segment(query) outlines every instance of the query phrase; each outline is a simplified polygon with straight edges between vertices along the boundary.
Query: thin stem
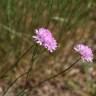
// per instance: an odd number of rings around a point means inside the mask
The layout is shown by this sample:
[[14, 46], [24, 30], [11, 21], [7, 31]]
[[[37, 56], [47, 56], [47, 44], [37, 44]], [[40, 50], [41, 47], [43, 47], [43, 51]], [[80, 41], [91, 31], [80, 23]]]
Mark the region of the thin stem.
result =
[[24, 96], [25, 92], [24, 93], [25, 89], [24, 89], [18, 94], [16, 95], [18, 96], [22, 96], [22, 92]]
[[[26, 78], [26, 83], [29, 77], [30, 72], [32, 69], [32, 64], [34, 61], [34, 57], [33, 59], [34, 53], [34, 52], [33, 50], [31, 60], [28, 71]], [[31, 64], [31, 62], [32, 62], [32, 63]], [[25, 85], [26, 85], [26, 84], [25, 83]]]
[[[36, 85], [31, 88], [33, 89], [39, 86], [47, 81], [51, 80], [51, 79], [55, 78], [60, 75], [67, 71], [75, 65], [80, 59], [81, 58], [78, 59], [67, 68], [56, 74], [40, 82]], [[18, 94], [17, 95], [17, 96], [21, 96], [19, 95], [22, 94], [25, 90], [24, 89]]]
[[18, 64], [23, 57], [30, 51], [33, 46], [32, 44], [23, 54], [24, 55], [21, 55], [17, 61], [16, 60], [15, 64], [12, 65], [9, 69], [5, 71], [3, 75], [0, 76], [0, 79], [4, 77], [6, 73], [7, 73], [13, 68], [18, 65]]
[[[28, 71], [26, 78], [25, 85], [26, 86], [28, 78], [29, 78], [30, 73], [32, 69], [32, 65], [33, 65], [35, 59], [34, 58], [35, 55], [37, 51], [38, 47], [34, 46], [34, 50], [32, 51], [32, 55], [31, 60]], [[25, 87], [24, 91], [26, 89]], [[32, 62], [32, 63], [31, 64], [31, 62]]]
[[3, 94], [2, 96], [6, 96], [5, 95], [8, 91], [16, 82], [16, 81], [28, 73], [29, 72], [26, 72], [22, 74], [17, 78], [13, 81]]
[[64, 70], [63, 70], [55, 75], [52, 76], [42, 81], [38, 84], [32, 87], [33, 88], [35, 88], [44, 83], [45, 83], [45, 82], [57, 77], [58, 76], [62, 74], [68, 70], [76, 64], [80, 59], [81, 58], [78, 59], [67, 68]]
[[[27, 72], [26, 81], [25, 81], [25, 87], [28, 79], [28, 80], [30, 73], [32, 69], [32, 63], [34, 63], [34, 57], [37, 50], [37, 47], [34, 45], [36, 47], [36, 49], [34, 48], [34, 51], [32, 51], [32, 58], [31, 59], [30, 65], [27, 73]], [[26, 88], [23, 89], [22, 92], [21, 91], [19, 95], [22, 95], [22, 93], [24, 91], [26, 90]], [[31, 63], [31, 62], [33, 62]]]

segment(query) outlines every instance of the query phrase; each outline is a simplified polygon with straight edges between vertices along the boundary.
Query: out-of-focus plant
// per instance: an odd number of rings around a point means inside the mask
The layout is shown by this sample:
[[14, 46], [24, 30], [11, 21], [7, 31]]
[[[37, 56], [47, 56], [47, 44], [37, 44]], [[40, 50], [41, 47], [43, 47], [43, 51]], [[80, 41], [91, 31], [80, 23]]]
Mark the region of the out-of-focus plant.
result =
[[[37, 71], [44, 69], [48, 69], [45, 67], [48, 67], [47, 64], [42, 65], [44, 64], [41, 63], [47, 63], [52, 60], [52, 62], [59, 62], [60, 60], [60, 64], [67, 61], [66, 58], [73, 52], [69, 51], [64, 51], [64, 49], [68, 49], [72, 47], [73, 47], [73, 42], [83, 42], [89, 41], [91, 40], [83, 39], [83, 36], [79, 37], [81, 36], [76, 37], [76, 32], [78, 28], [85, 28], [86, 25], [90, 25], [90, 20], [94, 18], [93, 16], [90, 16], [90, 14], [92, 10], [92, 8], [96, 7], [96, 0], [82, 0], [84, 1], [78, 0], [41, 0], [31, 0], [0, 0], [0, 34], [1, 32], [0, 39], [0, 75], [2, 78], [2, 75], [6, 73], [6, 77], [4, 77], [4, 79], [10, 82], [15, 76], [14, 74], [18, 73], [18, 70], [22, 69], [25, 70], [30, 65], [28, 65], [31, 60], [30, 61], [31, 55], [30, 57], [31, 52], [26, 56], [26, 60], [25, 58], [22, 58], [22, 55], [24, 52], [28, 47], [29, 46], [34, 44], [33, 40], [32, 42], [32, 38], [34, 30], [35, 29], [43, 26], [50, 29], [53, 33], [57, 39], [58, 44], [58, 48], [56, 52], [55, 53], [51, 55], [49, 54], [40, 47], [38, 48], [37, 52], [36, 57], [38, 57], [35, 62], [38, 62], [39, 60], [39, 64], [33, 64], [34, 66], [33, 70], [34, 69], [38, 68], [39, 70]], [[92, 35], [93, 33], [95, 39], [95, 35], [94, 34], [96, 34], [93, 28], [92, 29], [88, 27], [87, 28], [88, 30], [89, 28]], [[10, 68], [11, 64], [14, 68], [8, 72], [6, 71]], [[17, 59], [22, 61], [20, 62], [16, 62], [18, 63], [14, 65], [14, 62], [18, 60]], [[65, 52], [65, 56], [63, 59], [63, 53]], [[87, 36], [89, 35], [85, 34], [86, 36], [84, 37], [89, 37]], [[62, 65], [60, 65], [62, 69], [63, 69]], [[83, 33], [88, 33], [86, 32], [81, 32]], [[77, 38], [76, 40], [72, 38]], [[41, 52], [39, 51], [38, 50], [42, 50]], [[69, 52], [69, 55], [66, 53]], [[21, 55], [21, 58], [19, 58], [20, 56]], [[52, 66], [50, 69], [53, 68]], [[68, 47], [66, 46], [67, 44], [68, 46]], [[31, 49], [34, 50], [34, 48]], [[9, 65], [8, 66], [8, 67], [5, 66]], [[42, 56], [41, 54], [42, 52]]]

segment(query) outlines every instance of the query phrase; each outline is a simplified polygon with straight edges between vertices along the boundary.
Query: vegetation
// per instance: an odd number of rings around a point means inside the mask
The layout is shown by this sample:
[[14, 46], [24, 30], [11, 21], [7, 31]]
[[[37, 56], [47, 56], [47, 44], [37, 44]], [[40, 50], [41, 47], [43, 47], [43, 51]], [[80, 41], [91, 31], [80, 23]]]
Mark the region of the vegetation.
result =
[[[25, 86], [26, 76], [22, 77], [21, 79], [17, 81], [11, 89], [13, 94], [12, 96], [17, 95], [24, 87], [31, 90], [29, 93], [33, 94], [28, 96], [96, 96], [96, 77], [95, 52], [94, 55], [94, 60], [93, 64], [85, 63], [81, 61], [79, 62], [73, 67], [65, 73], [64, 74], [53, 79], [47, 82], [46, 82], [37, 88], [33, 90], [32, 89], [31, 87], [43, 80], [59, 72], [67, 67], [79, 58], [79, 55], [74, 52], [73, 47], [75, 44], [79, 43], [83, 43], [88, 45], [93, 48], [93, 51], [96, 47], [96, 0], [0, 0], [0, 34], [1, 32], [0, 39], [0, 76], [4, 75], [3, 78], [0, 78], [0, 87], [5, 90], [6, 90], [9, 85], [21, 74], [27, 71], [29, 68], [30, 63], [32, 63], [32, 71], [30, 74], [30, 78], [29, 78], [26, 86]], [[49, 29], [57, 40], [58, 46], [57, 50], [53, 53], [48, 52], [48, 51], [41, 46], [35, 44], [33, 38], [31, 37], [35, 34], [34, 30], [40, 28], [40, 27], [44, 27]], [[32, 45], [34, 45], [27, 53], [23, 58], [19, 57]], [[12, 68], [13, 69], [8, 69], [14, 64], [16, 65]], [[34, 56], [34, 63], [31, 59], [32, 56]], [[9, 70], [9, 71], [5, 74], [6, 70]], [[11, 96], [9, 91], [8, 96]], [[34, 50], [36, 52], [33, 54]], [[0, 96], [1, 96], [2, 92], [1, 91]], [[18, 63], [16, 64], [14, 63], [16, 62]], [[19, 58], [19, 63], [18, 61]]]

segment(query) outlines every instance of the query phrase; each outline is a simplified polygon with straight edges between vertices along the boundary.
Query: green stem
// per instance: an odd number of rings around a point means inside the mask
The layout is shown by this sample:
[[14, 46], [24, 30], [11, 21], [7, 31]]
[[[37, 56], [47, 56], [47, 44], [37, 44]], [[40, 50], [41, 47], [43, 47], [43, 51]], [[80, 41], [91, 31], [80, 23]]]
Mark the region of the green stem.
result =
[[3, 94], [2, 96], [5, 96], [8, 91], [16, 82], [16, 81], [28, 73], [29, 72], [26, 72], [22, 74], [17, 78], [13, 81]]
[[21, 59], [30, 51], [33, 46], [33, 45], [29, 47], [23, 54], [24, 55], [21, 55], [17, 61], [16, 60], [15, 64], [12, 65], [9, 69], [5, 71], [3, 75], [0, 76], [0, 79], [4, 77], [6, 73], [7, 73], [16, 66], [17, 66]]
[[[36, 85], [32, 87], [32, 89], [36, 88], [47, 81], [51, 81], [50, 80], [57, 77], [67, 71], [75, 65], [80, 59], [81, 58], [78, 59], [67, 68], [56, 74], [40, 82]], [[19, 96], [25, 91], [24, 89], [18, 94], [16, 95]]]

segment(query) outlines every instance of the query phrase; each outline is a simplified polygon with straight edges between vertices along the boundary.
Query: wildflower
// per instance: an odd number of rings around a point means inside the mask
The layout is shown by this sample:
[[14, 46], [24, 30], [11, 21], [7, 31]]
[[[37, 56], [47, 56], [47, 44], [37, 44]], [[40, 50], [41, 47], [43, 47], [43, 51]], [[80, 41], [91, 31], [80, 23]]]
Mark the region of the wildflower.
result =
[[79, 44], [75, 46], [74, 49], [75, 51], [79, 52], [80, 56], [81, 54], [81, 59], [84, 61], [92, 62], [93, 58], [93, 54], [91, 48], [88, 47], [88, 46], [81, 44]]
[[57, 42], [56, 41], [53, 37], [51, 33], [48, 29], [43, 28], [39, 28], [37, 31], [37, 29], [35, 30], [36, 36], [33, 36], [33, 37], [38, 44], [41, 45], [46, 48], [51, 52], [54, 52], [52, 51], [56, 50], [57, 46]]

